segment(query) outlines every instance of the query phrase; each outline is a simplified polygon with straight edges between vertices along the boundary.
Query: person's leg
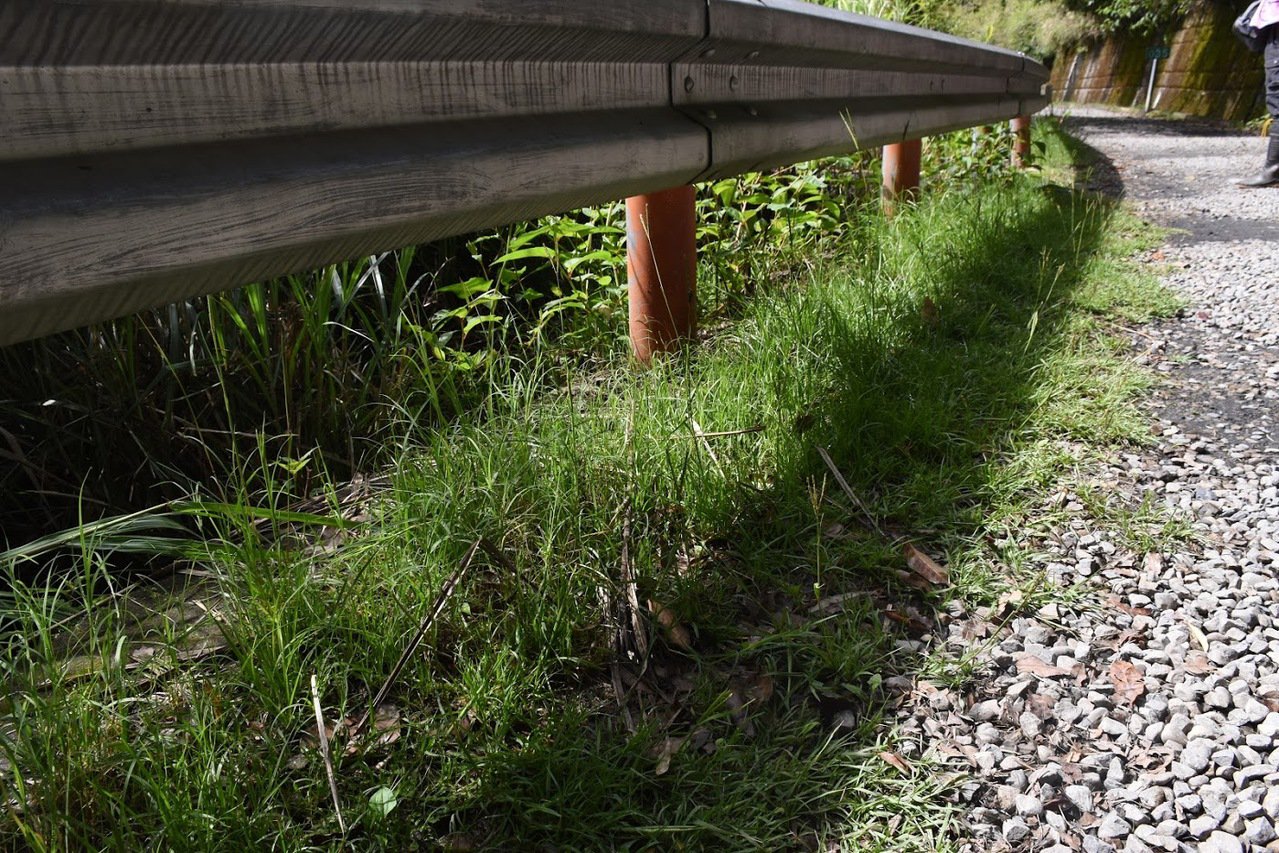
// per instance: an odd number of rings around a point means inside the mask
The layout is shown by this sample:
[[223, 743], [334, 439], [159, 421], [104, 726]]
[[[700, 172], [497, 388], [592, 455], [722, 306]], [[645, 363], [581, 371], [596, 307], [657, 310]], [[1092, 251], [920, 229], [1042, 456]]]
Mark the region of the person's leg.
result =
[[1264, 53], [1265, 73], [1266, 101], [1268, 112], [1273, 119], [1279, 119], [1279, 25], [1271, 26], [1272, 34]]
[[1266, 98], [1267, 108], [1272, 118], [1269, 134], [1269, 143], [1266, 161], [1258, 177], [1241, 183], [1244, 187], [1263, 187], [1279, 185], [1279, 31], [1271, 37], [1265, 52], [1266, 86]]
[[1268, 111], [1272, 118], [1269, 134], [1269, 143], [1266, 161], [1259, 176], [1253, 179], [1241, 182], [1242, 187], [1264, 187], [1279, 185], [1279, 27], [1275, 27], [1276, 31], [1271, 37], [1264, 54], [1265, 68], [1266, 102]]

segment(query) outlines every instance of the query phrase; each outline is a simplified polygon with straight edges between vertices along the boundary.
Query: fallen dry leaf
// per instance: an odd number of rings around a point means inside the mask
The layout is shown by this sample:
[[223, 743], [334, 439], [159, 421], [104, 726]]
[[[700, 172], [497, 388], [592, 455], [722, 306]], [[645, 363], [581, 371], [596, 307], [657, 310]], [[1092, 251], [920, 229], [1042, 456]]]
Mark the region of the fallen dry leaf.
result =
[[908, 612], [901, 612], [890, 606], [884, 610], [884, 616], [890, 620], [905, 626], [911, 635], [920, 636], [930, 633], [932, 629], [930, 625], [919, 616]]
[[1123, 602], [1116, 595], [1112, 595], [1107, 598], [1106, 604], [1112, 609], [1134, 616], [1150, 616], [1153, 614], [1149, 609], [1131, 606]]
[[655, 776], [665, 775], [669, 770], [672, 759], [677, 752], [682, 748], [685, 739], [679, 738], [666, 738], [656, 746], [652, 752], [657, 761]]
[[394, 704], [386, 703], [377, 708], [373, 722], [373, 729], [377, 736], [371, 746], [376, 747], [388, 746], [394, 743], [400, 738], [402, 731], [400, 711]]
[[1129, 753], [1127, 763], [1131, 767], [1138, 767], [1147, 769], [1160, 768], [1167, 762], [1167, 756], [1158, 756], [1146, 750], [1137, 750]]
[[962, 635], [963, 639], [969, 641], [986, 639], [991, 634], [993, 627], [990, 623], [978, 620], [965, 621], [962, 625]]
[[[302, 733], [301, 742], [303, 750], [314, 751], [319, 749], [321, 740], [318, 734], [318, 726], [312, 721]], [[333, 741], [341, 734], [344, 723], [338, 720], [326, 718], [324, 726], [325, 739]]]
[[1051, 664], [1047, 663], [1032, 653], [1023, 653], [1017, 656], [1016, 663], [1018, 674], [1024, 674], [1028, 673], [1043, 678], [1051, 678], [1073, 675], [1070, 671], [1063, 669]]
[[1110, 677], [1115, 689], [1115, 698], [1131, 705], [1145, 693], [1144, 676], [1140, 669], [1130, 662], [1122, 659], [1116, 659], [1110, 666]]
[[999, 618], [1006, 618], [1020, 611], [1025, 606], [1025, 597], [1023, 592], [1019, 589], [1012, 589], [1001, 596], [997, 603], [996, 611]]
[[901, 756], [893, 752], [886, 751], [880, 753], [878, 757], [883, 761], [896, 769], [904, 775], [909, 776], [912, 774], [912, 768]]
[[1186, 656], [1185, 662], [1183, 668], [1188, 674], [1200, 676], [1205, 675], [1212, 671], [1212, 665], [1205, 654], [1200, 651], [1193, 651]]
[[829, 615], [843, 611], [847, 602], [857, 600], [865, 600], [866, 594], [859, 592], [834, 595], [819, 600], [809, 609], [810, 613], [821, 615]]
[[748, 693], [752, 701], [758, 704], [762, 704], [768, 702], [772, 697], [774, 693], [774, 680], [769, 674], [761, 674], [754, 679], [748, 689]]
[[923, 578], [907, 570], [897, 570], [896, 575], [903, 584], [924, 593], [933, 593], [935, 586]]
[[[401, 714], [397, 706], [385, 702], [378, 707], [369, 720], [371, 726], [348, 741], [343, 751], [345, 755], [350, 756], [393, 744], [400, 739], [402, 733]], [[350, 735], [359, 716], [349, 716], [344, 719], [325, 720], [325, 735], [328, 740], [336, 741]], [[305, 750], [318, 750], [320, 743], [316, 726], [313, 722], [302, 734], [302, 745]]]
[[940, 311], [934, 300], [930, 297], [925, 297], [921, 306], [921, 316], [926, 325], [936, 328], [940, 321]]
[[746, 708], [747, 703], [742, 698], [737, 691], [731, 691], [726, 701], [726, 705], [733, 723], [748, 737], [753, 737], [755, 733], [754, 726], [747, 713]]
[[1209, 649], [1209, 642], [1203, 631], [1198, 626], [1188, 623], [1187, 628], [1192, 638], [1205, 654]]
[[467, 706], [451, 727], [451, 738], [458, 739], [468, 734], [475, 729], [480, 722], [479, 714], [471, 707]]
[[650, 610], [669, 642], [681, 650], [688, 651], [692, 650], [691, 634], [687, 627], [682, 624], [673, 610], [656, 600], [650, 599], [648, 605]]
[[933, 585], [942, 586], [948, 585], [950, 581], [948, 572], [940, 565], [913, 545], [908, 543], [904, 546], [903, 551], [907, 564], [911, 571]]
[[1037, 717], [1042, 720], [1046, 720], [1054, 715], [1056, 700], [1052, 697], [1044, 694], [1034, 693], [1027, 698], [1026, 705], [1026, 709]]

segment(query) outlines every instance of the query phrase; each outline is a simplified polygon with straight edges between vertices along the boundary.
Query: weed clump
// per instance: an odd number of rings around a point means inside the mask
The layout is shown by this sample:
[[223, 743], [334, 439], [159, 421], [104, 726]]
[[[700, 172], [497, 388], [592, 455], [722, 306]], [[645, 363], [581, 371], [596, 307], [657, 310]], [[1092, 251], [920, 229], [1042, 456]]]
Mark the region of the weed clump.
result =
[[[707, 254], [707, 339], [637, 376], [596, 306], [611, 299], [600, 271], [572, 310], [529, 297], [531, 325], [515, 323], [513, 285], [458, 288], [441, 327], [405, 332], [420, 405], [399, 404], [384, 452], [385, 474], [353, 488], [320, 452], [286, 457], [259, 431], [218, 493], [11, 552], [0, 724], [0, 841], [40, 849], [119, 848], [671, 848], [826, 849], [834, 845], [931, 850], [944, 843], [950, 816], [936, 805], [947, 780], [925, 755], [899, 754], [881, 719], [895, 683], [922, 675], [961, 683], [969, 674], [930, 662], [923, 639], [949, 603], [994, 604], [1012, 583], [1038, 595], [1016, 535], [1034, 524], [1034, 507], [1086, 449], [1143, 440], [1146, 427], [1131, 403], [1146, 383], [1103, 334], [1104, 317], [1158, 314], [1171, 305], [1125, 258], [1152, 236], [1103, 201], [1002, 171], [937, 181], [921, 202], [886, 222], [858, 189], [836, 204], [834, 189], [878, 186], [858, 158], [708, 187], [706, 220], [722, 239]], [[114, 550], [156, 551], [173, 523], [199, 531], [165, 552], [183, 572], [137, 582], [126, 596], [108, 558]], [[565, 287], [568, 255], [529, 252], [550, 230], [484, 262]], [[347, 833], [337, 821], [317, 737], [311, 678], [325, 721], [373, 719], [360, 739], [333, 731], [333, 765]], [[947, 564], [953, 587], [921, 591], [901, 581], [902, 543], [909, 540]], [[402, 654], [468, 551], [467, 569], [415, 655]], [[59, 547], [71, 569], [54, 581], [18, 577], [27, 560]], [[408, 264], [393, 276], [370, 261], [356, 279], [421, 292]], [[819, 449], [827, 448], [858, 502], [833, 485]], [[369, 707], [391, 672], [397, 676], [380, 707]], [[1062, 157], [1061, 141], [1041, 136], [1047, 157]], [[474, 333], [514, 347], [470, 346]], [[219, 393], [231, 400], [230, 354]]]

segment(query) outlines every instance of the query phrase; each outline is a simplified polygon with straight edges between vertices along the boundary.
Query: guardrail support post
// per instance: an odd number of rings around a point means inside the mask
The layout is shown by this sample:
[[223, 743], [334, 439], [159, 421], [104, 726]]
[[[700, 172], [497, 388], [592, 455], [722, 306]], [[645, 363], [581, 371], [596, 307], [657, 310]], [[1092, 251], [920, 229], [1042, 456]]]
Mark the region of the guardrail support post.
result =
[[883, 202], [885, 213], [890, 216], [895, 214], [899, 201], [910, 200], [917, 196], [919, 190], [922, 152], [922, 140], [916, 139], [883, 146]]
[[691, 337], [695, 328], [695, 291], [697, 264], [695, 199], [697, 193], [693, 186], [684, 186], [627, 199], [627, 252], [629, 287], [629, 327], [634, 356], [646, 365], [654, 354], [675, 350], [683, 339]]
[[1013, 166], [1017, 168], [1026, 168], [1030, 162], [1032, 149], [1031, 142], [1031, 116], [1018, 116], [1011, 120], [1011, 128], [1015, 138], [1012, 158]]

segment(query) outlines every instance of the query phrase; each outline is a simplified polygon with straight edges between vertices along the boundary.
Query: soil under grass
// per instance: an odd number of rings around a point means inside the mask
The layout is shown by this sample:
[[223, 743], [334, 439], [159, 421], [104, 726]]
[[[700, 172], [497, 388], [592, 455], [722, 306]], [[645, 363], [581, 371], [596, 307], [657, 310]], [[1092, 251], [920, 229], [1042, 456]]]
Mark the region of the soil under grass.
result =
[[[106, 556], [86, 536], [74, 579], [57, 588], [17, 583], [2, 606], [17, 626], [2, 662], [9, 695], [0, 702], [0, 843], [37, 849], [312, 849], [949, 849], [953, 818], [936, 795], [952, 782], [923, 758], [898, 756], [882, 717], [900, 677], [921, 673], [961, 683], [968, 673], [928, 657], [929, 640], [952, 600], [991, 605], [1013, 587], [1034, 607], [1039, 581], [1020, 567], [1017, 536], [1040, 497], [1068, 479], [1082, 452], [1148, 439], [1136, 402], [1150, 379], [1131, 365], [1113, 325], [1170, 312], [1177, 306], [1130, 258], [1158, 236], [1110, 204], [1031, 174], [935, 192], [890, 222], [865, 212], [812, 272], [760, 285], [741, 315], [686, 353], [639, 374], [623, 359], [586, 371], [538, 351], [503, 373], [481, 405], [437, 426], [407, 430], [384, 477], [353, 490], [333, 487], [304, 512], [258, 495], [240, 505], [188, 505], [204, 536], [187, 551], [177, 605], [153, 587], [143, 608], [119, 594], [97, 595]], [[315, 739], [314, 675], [325, 721], [359, 720], [473, 543], [482, 546], [362, 734], [334, 733], [334, 773], [344, 834]], [[948, 584], [921, 583], [901, 554], [909, 542], [947, 567]], [[838, 485], [818, 450], [825, 448], [874, 523]], [[1067, 145], [1048, 131], [1048, 163], [1064, 168]], [[264, 449], [254, 481], [280, 464]]]

